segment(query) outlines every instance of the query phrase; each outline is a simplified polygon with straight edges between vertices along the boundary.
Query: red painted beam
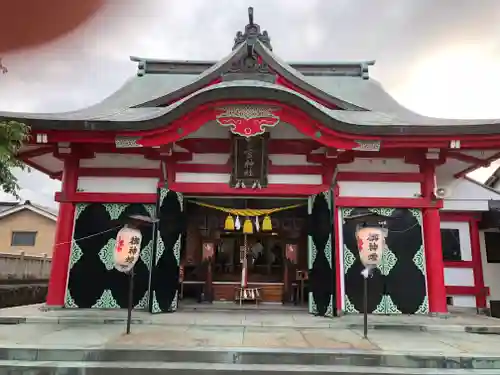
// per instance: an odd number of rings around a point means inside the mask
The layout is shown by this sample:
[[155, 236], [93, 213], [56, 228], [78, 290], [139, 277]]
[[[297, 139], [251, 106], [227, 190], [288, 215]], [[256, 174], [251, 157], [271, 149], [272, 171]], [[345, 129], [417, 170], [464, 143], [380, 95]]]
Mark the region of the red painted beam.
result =
[[444, 267], [447, 268], [473, 268], [474, 266], [474, 262], [472, 261], [444, 261]]
[[[481, 256], [480, 242], [478, 222], [470, 220], [469, 225], [471, 246], [472, 260], [474, 264], [474, 281], [475, 287], [480, 289], [484, 289], [484, 278], [482, 261]], [[478, 294], [476, 298], [476, 304], [478, 308], [486, 308], [486, 296], [484, 295]]]
[[343, 207], [380, 207], [403, 208], [442, 208], [442, 201], [434, 201], [424, 198], [380, 198], [372, 197], [374, 198], [356, 197], [338, 197], [336, 200], [336, 205]]
[[157, 199], [157, 193], [95, 193], [79, 192], [64, 194], [61, 192], [55, 192], [55, 201], [63, 203], [63, 202], [78, 203], [155, 203]]
[[[176, 142], [177, 145], [193, 153], [201, 153], [230, 154], [231, 150], [231, 139], [209, 138], [185, 138]], [[268, 154], [308, 154], [321, 147], [320, 143], [311, 139], [270, 139], [268, 143]]]
[[[446, 151], [446, 156], [463, 162], [472, 164], [476, 165], [480, 165], [485, 162], [483, 161], [485, 160], [472, 156], [454, 151], [448, 151], [447, 153]], [[488, 165], [484, 165], [482, 166], [486, 166]]]
[[296, 197], [305, 197], [325, 191], [329, 190], [329, 185], [302, 185], [280, 184], [274, 184], [262, 189], [240, 188], [233, 188], [224, 183], [180, 183], [177, 182], [169, 184], [169, 187], [176, 192], [192, 195], [214, 195], [218, 196], [222, 195], [237, 196], [258, 196], [281, 197], [285, 196]]
[[489, 287], [479, 288], [478, 288], [474, 286], [446, 286], [446, 293], [449, 295], [470, 295], [477, 296], [479, 295], [484, 296], [488, 296], [490, 295], [490, 291]]
[[467, 174], [472, 172], [480, 167], [484, 165], [488, 165], [496, 160], [500, 158], [500, 152], [498, 152], [493, 155], [485, 159], [481, 159], [481, 163], [477, 164], [476, 164], [461, 171], [455, 174], [454, 177], [458, 179], [458, 178], [462, 178], [466, 176]]
[[[273, 165], [271, 162], [268, 168], [268, 173], [273, 174], [314, 175], [320, 175], [324, 172], [325, 168], [321, 166], [301, 165]], [[232, 167], [227, 164], [203, 164], [179, 163], [175, 165], [175, 172], [190, 173], [231, 173]]]
[[55, 146], [51, 145], [49, 146], [43, 146], [36, 149], [29, 150], [21, 152], [17, 154], [17, 158], [21, 159], [25, 159], [40, 156], [54, 152], [55, 148]]
[[465, 212], [445, 212], [441, 211], [440, 214], [441, 221], [447, 221], [464, 222], [468, 222], [472, 220], [475, 221], [480, 221], [481, 219], [481, 214], [479, 213]]

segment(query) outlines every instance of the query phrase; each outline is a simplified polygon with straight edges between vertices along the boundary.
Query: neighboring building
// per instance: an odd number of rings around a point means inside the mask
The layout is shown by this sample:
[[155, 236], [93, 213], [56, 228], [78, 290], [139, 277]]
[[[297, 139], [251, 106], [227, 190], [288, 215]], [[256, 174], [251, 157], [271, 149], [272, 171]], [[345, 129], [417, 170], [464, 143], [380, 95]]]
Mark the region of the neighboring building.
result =
[[500, 167], [496, 169], [495, 170], [485, 182], [484, 184], [488, 187], [497, 190], [499, 190], [500, 186]]
[[[211, 300], [231, 300], [243, 274], [251, 285], [261, 287], [263, 301], [288, 301], [298, 271], [309, 271], [309, 312], [322, 315], [360, 312], [363, 307], [362, 267], [356, 247], [355, 226], [346, 219], [362, 212], [373, 212], [388, 218], [388, 237], [381, 268], [370, 281], [369, 310], [374, 313], [447, 313], [447, 301], [457, 306], [487, 307], [490, 294], [500, 299], [500, 270], [494, 267], [483, 275], [485, 252], [498, 253], [495, 243], [488, 245], [479, 230], [498, 227], [499, 221], [494, 210], [500, 194], [465, 177], [469, 172], [500, 157], [500, 120], [460, 120], [429, 118], [412, 112], [398, 104], [368, 73], [373, 61], [317, 63], [285, 63], [273, 53], [269, 36], [251, 18], [244, 31], [237, 34], [232, 52], [220, 61], [178, 61], [131, 58], [138, 63], [138, 74], [107, 99], [87, 109], [58, 114], [0, 113], [0, 118], [21, 120], [31, 126], [34, 140], [20, 152], [19, 157], [33, 167], [62, 180], [62, 191], [55, 196], [60, 203], [55, 254], [47, 301], [50, 306], [108, 308], [127, 307], [128, 277], [114, 269], [113, 256], [117, 228], [130, 213], [160, 216], [156, 232], [143, 228], [141, 257], [135, 268], [134, 306], [154, 312], [174, 311], [177, 307], [180, 268], [185, 279], [195, 282], [205, 283], [205, 297]], [[259, 234], [244, 236], [227, 234], [239, 220], [246, 231], [258, 232], [254, 217], [265, 213]], [[220, 245], [214, 260], [203, 261], [204, 240]], [[285, 213], [271, 212], [272, 232], [265, 210], [293, 204], [299, 205]], [[254, 258], [240, 262], [241, 246], [251, 245]], [[289, 244], [297, 245], [297, 254], [285, 260], [284, 247]]]
[[20, 254], [22, 252], [27, 255], [52, 257], [54, 242], [54, 238], [56, 226], [57, 214], [54, 210], [25, 201], [24, 203], [8, 202], [0, 202], [0, 253]]

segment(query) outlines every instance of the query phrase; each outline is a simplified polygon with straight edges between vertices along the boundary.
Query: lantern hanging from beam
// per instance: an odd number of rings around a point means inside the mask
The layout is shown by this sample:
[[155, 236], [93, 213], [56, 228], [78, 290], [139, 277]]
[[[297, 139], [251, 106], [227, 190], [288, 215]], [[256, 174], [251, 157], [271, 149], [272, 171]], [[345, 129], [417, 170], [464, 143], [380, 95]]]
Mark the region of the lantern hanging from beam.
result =
[[117, 235], [114, 256], [115, 268], [121, 272], [130, 272], [139, 258], [142, 239], [142, 235], [139, 229], [126, 226], [120, 230]]

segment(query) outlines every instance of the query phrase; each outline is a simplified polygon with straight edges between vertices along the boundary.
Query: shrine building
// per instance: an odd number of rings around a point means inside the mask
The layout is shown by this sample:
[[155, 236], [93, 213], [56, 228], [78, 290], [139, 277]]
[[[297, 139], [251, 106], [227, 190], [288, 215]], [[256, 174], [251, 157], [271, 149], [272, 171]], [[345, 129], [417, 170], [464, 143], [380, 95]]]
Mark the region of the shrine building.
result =
[[179, 61], [131, 57], [138, 70], [120, 89], [94, 106], [66, 113], [28, 113], [0, 112], [0, 119], [21, 121], [31, 127], [32, 137], [17, 155], [29, 166], [63, 182], [54, 199], [60, 203], [47, 306], [70, 308], [127, 308], [128, 276], [114, 269], [113, 254], [119, 225], [132, 213], [160, 219], [154, 226], [143, 226], [140, 258], [135, 267], [134, 307], [156, 313], [175, 311], [191, 299], [203, 303], [242, 302], [239, 293], [245, 287], [244, 303], [296, 305], [313, 314], [331, 317], [363, 311], [363, 276], [355, 235], [356, 226], [348, 219], [365, 211], [387, 218], [387, 234], [381, 262], [369, 283], [369, 311], [375, 314], [445, 314], [450, 306], [489, 309], [500, 299], [499, 193], [466, 177], [469, 173], [500, 158], [500, 120], [464, 120], [424, 117], [401, 106], [369, 73], [375, 61], [310, 62], [286, 63], [277, 56], [281, 47], [272, 45], [270, 35], [254, 22], [252, 10], [244, 30], [237, 33], [232, 50], [219, 61]]

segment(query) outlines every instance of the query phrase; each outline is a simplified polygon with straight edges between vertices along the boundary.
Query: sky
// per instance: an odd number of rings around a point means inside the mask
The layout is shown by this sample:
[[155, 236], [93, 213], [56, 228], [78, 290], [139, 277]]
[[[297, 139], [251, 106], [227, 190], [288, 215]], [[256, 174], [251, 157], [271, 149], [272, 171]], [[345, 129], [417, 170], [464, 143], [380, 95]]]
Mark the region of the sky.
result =
[[[129, 55], [169, 59], [219, 60], [230, 53], [236, 31], [242, 30], [247, 22], [247, 6], [254, 6], [254, 21], [270, 33], [274, 52], [286, 61], [316, 61], [377, 60], [370, 72], [401, 104], [424, 115], [453, 118], [500, 118], [498, 99], [500, 87], [500, 1], [496, 0], [273, 0], [240, 1], [236, 0], [140, 0], [108, 0], [105, 7], [83, 26], [61, 39], [39, 48], [3, 56], [3, 63], [9, 67], [9, 73], [0, 77], [0, 110], [13, 111], [56, 112], [81, 108], [98, 102], [119, 88], [127, 78], [135, 74], [137, 65], [129, 60]], [[37, 172], [16, 172], [21, 186], [21, 197], [54, 207], [53, 193], [59, 189], [59, 183]], [[489, 174], [483, 171], [474, 176], [483, 181]]]

